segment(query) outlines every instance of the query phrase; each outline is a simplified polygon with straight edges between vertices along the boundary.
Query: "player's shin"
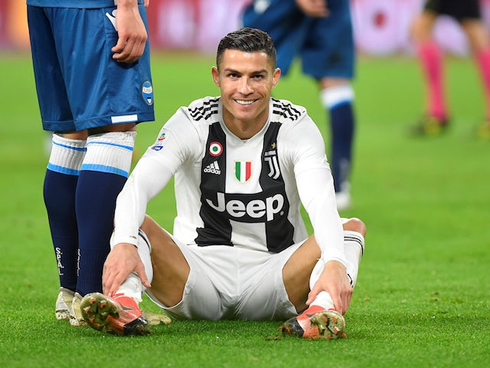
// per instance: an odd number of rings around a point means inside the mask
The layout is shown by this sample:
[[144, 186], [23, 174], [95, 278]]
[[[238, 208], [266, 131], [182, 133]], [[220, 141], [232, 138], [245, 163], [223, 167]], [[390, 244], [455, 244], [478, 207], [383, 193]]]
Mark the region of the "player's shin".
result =
[[[146, 289], [142, 283], [140, 277], [135, 273], [131, 273], [128, 277], [121, 285], [116, 293], [116, 295], [122, 294], [130, 297], [137, 301], [138, 303], [141, 302], [143, 293]], [[145, 233], [141, 229], [139, 232], [137, 248], [138, 249], [138, 253], [143, 264], [145, 269], [145, 272], [148, 278], [148, 282], [151, 283], [153, 276], [153, 270], [152, 266], [150, 252], [151, 254], [151, 246], [149, 241]], [[115, 246], [111, 243], [111, 247]]]
[[127, 179], [131, 164], [131, 160], [136, 132], [111, 132], [102, 134], [90, 135], [87, 141], [87, 151], [82, 165], [77, 187], [76, 200], [76, 207], [79, 235], [80, 261], [80, 269], [77, 284], [77, 289], [82, 296], [95, 291], [102, 291], [102, 271], [104, 262], [110, 249], [109, 241], [113, 228], [114, 211], [117, 197]]
[[353, 104], [354, 104], [354, 91], [351, 84], [347, 83], [326, 88], [321, 91], [321, 96], [322, 104], [329, 113], [331, 133], [331, 153], [329, 157], [333, 175], [338, 209], [344, 210], [350, 207], [350, 176], [355, 125], [355, 120]]
[[78, 271], [78, 230], [75, 203], [76, 191], [81, 165], [86, 152], [86, 140], [69, 139], [57, 134], [52, 134], [51, 152], [44, 182], [43, 192], [58, 268], [60, 289], [56, 304], [55, 314], [57, 319], [69, 319], [71, 324], [78, 326], [80, 320], [76, 318], [72, 304], [78, 300], [75, 295]]
[[357, 281], [358, 271], [359, 266], [362, 256], [364, 252], [364, 237], [359, 233], [354, 231], [350, 231], [344, 230], [344, 250], [347, 262], [347, 273], [351, 283], [352, 287], [355, 287]]
[[[364, 236], [358, 232], [346, 230], [344, 230], [344, 250], [346, 258], [346, 271], [352, 287], [354, 287], [357, 281], [358, 271], [359, 266], [364, 250]], [[311, 306], [319, 306], [325, 309], [334, 309], [333, 301], [329, 293], [322, 290], [311, 304]], [[312, 289], [322, 273], [324, 268], [324, 262], [320, 259], [313, 270], [310, 279], [310, 289]]]

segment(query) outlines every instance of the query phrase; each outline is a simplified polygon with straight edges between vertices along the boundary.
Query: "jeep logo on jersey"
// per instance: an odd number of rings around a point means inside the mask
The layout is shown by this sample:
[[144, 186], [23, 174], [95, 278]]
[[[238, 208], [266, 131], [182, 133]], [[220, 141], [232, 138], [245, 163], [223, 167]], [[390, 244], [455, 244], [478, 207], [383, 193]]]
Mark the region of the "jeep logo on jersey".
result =
[[221, 192], [217, 193], [216, 203], [213, 203], [210, 199], [206, 199], [207, 204], [215, 210], [219, 212], [225, 212], [233, 219], [237, 221], [250, 222], [273, 221], [275, 214], [281, 214], [284, 206], [284, 198], [282, 194], [276, 194], [270, 197], [263, 199], [258, 199], [257, 194], [247, 195], [234, 195], [235, 198], [225, 199], [225, 194]]

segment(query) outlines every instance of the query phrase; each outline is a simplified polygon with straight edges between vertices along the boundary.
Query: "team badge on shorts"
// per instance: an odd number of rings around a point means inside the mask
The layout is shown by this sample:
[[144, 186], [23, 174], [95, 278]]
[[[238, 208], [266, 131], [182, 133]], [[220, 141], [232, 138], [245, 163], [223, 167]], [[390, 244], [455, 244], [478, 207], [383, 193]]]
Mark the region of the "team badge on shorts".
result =
[[148, 105], [152, 105], [153, 103], [153, 90], [151, 82], [147, 81], [145, 81], [142, 86], [142, 95], [145, 101]]

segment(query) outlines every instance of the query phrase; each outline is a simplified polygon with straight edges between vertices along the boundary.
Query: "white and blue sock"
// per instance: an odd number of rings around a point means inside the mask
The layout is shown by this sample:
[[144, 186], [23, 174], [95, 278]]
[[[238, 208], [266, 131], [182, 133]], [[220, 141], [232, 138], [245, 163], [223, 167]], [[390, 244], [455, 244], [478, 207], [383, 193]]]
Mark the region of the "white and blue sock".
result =
[[79, 234], [80, 262], [80, 268], [77, 286], [77, 290], [82, 296], [92, 292], [102, 292], [102, 275], [103, 265], [110, 249], [109, 241], [113, 230], [113, 221], [116, 199], [124, 185], [129, 174], [136, 132], [112, 132], [89, 136], [87, 143], [87, 152], [81, 168], [77, 189], [76, 206]]
[[321, 100], [324, 107], [329, 111], [331, 131], [331, 149], [330, 162], [334, 181], [335, 191], [338, 192], [342, 190], [342, 186], [349, 182], [351, 167], [353, 144], [355, 125], [355, 118], [353, 109], [354, 93], [352, 86], [348, 83], [327, 88], [321, 91]]
[[43, 194], [49, 222], [52, 240], [57, 261], [60, 282], [60, 286], [75, 292], [77, 282], [78, 262], [78, 229], [75, 208], [75, 196], [81, 165], [86, 152], [86, 140], [68, 139], [53, 133], [51, 151], [49, 161], [44, 182]]

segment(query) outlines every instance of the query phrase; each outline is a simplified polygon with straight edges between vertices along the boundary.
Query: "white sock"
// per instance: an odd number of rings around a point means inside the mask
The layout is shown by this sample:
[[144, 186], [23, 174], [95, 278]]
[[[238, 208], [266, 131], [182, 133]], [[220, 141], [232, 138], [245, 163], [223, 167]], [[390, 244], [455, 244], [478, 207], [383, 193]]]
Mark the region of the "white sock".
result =
[[83, 162], [81, 169], [116, 174], [126, 177], [128, 177], [131, 165], [132, 156], [136, 134], [133, 130], [126, 132], [112, 132], [93, 135], [89, 136], [87, 143], [87, 153]]
[[[324, 290], [317, 295], [315, 299], [309, 306], [319, 306], [327, 310], [330, 309], [334, 309], [334, 305], [333, 300], [329, 293]], [[310, 279], [310, 291], [318, 280], [320, 276], [323, 271], [325, 265], [324, 261], [320, 259], [315, 266], [311, 274]]]
[[[132, 298], [135, 299], [138, 303], [142, 301], [142, 297], [143, 293], [146, 289], [141, 282], [140, 278], [137, 274], [133, 272], [128, 277], [121, 285], [115, 294], [123, 294]], [[152, 266], [150, 252], [151, 254], [151, 246], [149, 241], [145, 233], [141, 230], [139, 230], [138, 243], [137, 247], [139, 255], [142, 261], [145, 268], [145, 272], [147, 276], [150, 283], [151, 283], [153, 276], [153, 270]], [[111, 248], [115, 246], [114, 245], [111, 238]]]
[[52, 136], [52, 144], [48, 167], [49, 170], [69, 175], [79, 175], [82, 162], [84, 159], [87, 149], [86, 150], [87, 140], [78, 140], [70, 139], [54, 134]]
[[[357, 280], [359, 264], [364, 250], [364, 238], [360, 233], [352, 231], [348, 231], [344, 230], [344, 248], [347, 264], [347, 274], [353, 288], [355, 285]], [[323, 307], [325, 309], [334, 309], [333, 299], [328, 292], [322, 291], [317, 296], [310, 306], [314, 305]], [[319, 260], [315, 266], [310, 277], [310, 288], [311, 290], [323, 271], [325, 265], [323, 261]]]
[[352, 287], [354, 287], [357, 281], [358, 271], [359, 266], [364, 250], [364, 238], [359, 232], [344, 230], [344, 251], [346, 256], [347, 264], [347, 272], [350, 279]]
[[354, 100], [354, 92], [353, 87], [349, 84], [342, 84], [340, 85], [334, 86], [323, 89], [320, 93], [320, 98], [324, 107], [328, 109], [332, 109], [336, 106], [346, 102], [352, 103]]

